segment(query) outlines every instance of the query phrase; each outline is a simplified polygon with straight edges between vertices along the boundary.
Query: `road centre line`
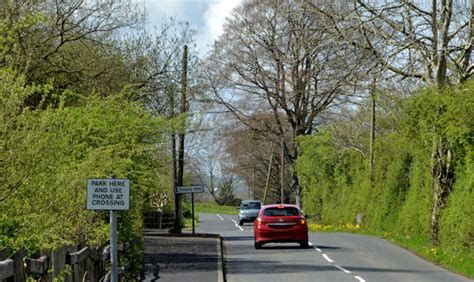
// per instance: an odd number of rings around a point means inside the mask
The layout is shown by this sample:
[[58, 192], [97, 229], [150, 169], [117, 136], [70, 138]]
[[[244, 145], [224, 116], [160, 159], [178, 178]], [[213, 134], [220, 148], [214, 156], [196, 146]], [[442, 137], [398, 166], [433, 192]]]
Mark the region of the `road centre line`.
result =
[[334, 266], [339, 269], [345, 273], [349, 274], [353, 273], [351, 271], [347, 270], [344, 268], [336, 264]]
[[323, 253], [322, 255], [328, 262], [333, 263], [334, 261], [325, 254]]
[[317, 247], [316, 247], [310, 242], [308, 242], [309, 246], [312, 247], [314, 246], [317, 251], [321, 253], [322, 253], [322, 250]]
[[[352, 272], [334, 263], [334, 262], [329, 256], [324, 253], [322, 253], [322, 250], [316, 247], [310, 242], [308, 242], [308, 245], [315, 248], [318, 252], [320, 252], [324, 259], [333, 264], [333, 266], [337, 268], [347, 274], [352, 274]], [[356, 275], [352, 276], [359, 281], [362, 282], [366, 282], [366, 280], [365, 280], [359, 276], [354, 276]]]
[[236, 227], [240, 229], [240, 231], [241, 231], [245, 230], [240, 226], [238, 224], [235, 220], [232, 220], [235, 224]]
[[218, 218], [222, 221], [224, 221], [224, 218], [218, 214], [216, 214]]
[[[321, 249], [315, 246], [316, 251], [320, 252], [321, 253], [324, 251], [321, 251]], [[308, 245], [311, 247], [313, 247], [314, 246], [313, 243], [309, 242], [308, 241]]]

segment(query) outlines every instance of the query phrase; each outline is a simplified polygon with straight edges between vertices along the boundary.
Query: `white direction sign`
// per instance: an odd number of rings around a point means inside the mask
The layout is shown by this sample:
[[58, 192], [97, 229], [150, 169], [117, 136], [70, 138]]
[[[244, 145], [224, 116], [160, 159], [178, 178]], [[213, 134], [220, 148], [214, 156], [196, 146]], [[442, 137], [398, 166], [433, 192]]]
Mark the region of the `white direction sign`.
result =
[[181, 193], [200, 193], [204, 192], [204, 186], [200, 185], [195, 185], [191, 186], [177, 186], [176, 189], [176, 193], [180, 194]]
[[96, 210], [129, 210], [130, 188], [130, 183], [129, 179], [87, 179], [87, 209]]

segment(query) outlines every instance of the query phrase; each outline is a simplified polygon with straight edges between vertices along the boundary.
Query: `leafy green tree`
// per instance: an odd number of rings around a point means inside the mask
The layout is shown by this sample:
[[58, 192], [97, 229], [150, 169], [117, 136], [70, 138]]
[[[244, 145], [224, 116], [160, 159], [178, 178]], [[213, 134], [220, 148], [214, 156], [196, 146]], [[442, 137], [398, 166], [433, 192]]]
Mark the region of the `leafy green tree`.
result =
[[[93, 245], [105, 244], [108, 237], [107, 213], [85, 210], [85, 180], [92, 177], [107, 178], [113, 173], [118, 177], [131, 179], [131, 210], [119, 214], [120, 241], [130, 243], [131, 250], [127, 256], [136, 272], [140, 266], [138, 255], [141, 249], [142, 227], [141, 215], [147, 195], [160, 190], [168, 194], [170, 181], [166, 163], [161, 160], [168, 158], [165, 149], [159, 144], [166, 144], [166, 133], [171, 126], [166, 120], [151, 115], [137, 102], [129, 102], [126, 98], [119, 96], [104, 98], [92, 95], [82, 96], [69, 91], [55, 94], [50, 86], [25, 87], [23, 78], [2, 70], [0, 90], [2, 100], [1, 113], [1, 176], [0, 207], [2, 211], [0, 229], [0, 247], [25, 248], [32, 252], [44, 248], [55, 248], [68, 243], [88, 242]], [[32, 92], [52, 92], [61, 101], [57, 107], [48, 107], [44, 110], [24, 108], [22, 98]], [[76, 107], [66, 106], [68, 99], [75, 99]]]
[[[314, 12], [332, 22], [329, 28], [332, 33], [348, 43], [370, 53], [374, 61], [384, 68], [386, 73], [405, 79], [421, 82], [428, 87], [438, 90], [440, 94], [444, 93], [443, 88], [465, 82], [473, 76], [474, 72], [473, 56], [474, 36], [474, 27], [472, 17], [474, 6], [472, 1], [433, 1], [429, 3], [424, 3], [383, 1], [375, 2], [363, 0], [353, 0], [352, 10], [346, 10], [344, 14], [336, 13], [326, 7], [321, 7], [310, 2]], [[458, 161], [448, 138], [444, 133], [444, 127], [439, 128], [434, 125], [439, 124], [436, 120], [431, 127], [431, 151], [426, 153], [432, 157], [429, 169], [431, 174], [432, 206], [430, 221], [430, 236], [434, 245], [439, 244], [440, 220], [450, 195], [454, 181], [453, 169]], [[437, 109], [433, 116], [437, 121], [439, 116], [444, 115], [444, 102], [439, 99], [432, 99], [430, 107]], [[336, 2], [328, 7], [340, 6], [341, 2]], [[362, 36], [354, 37], [354, 30]]]
[[[368, 227], [410, 236], [429, 236], [432, 210], [431, 165], [430, 151], [434, 134], [445, 136], [447, 143], [453, 151], [458, 161], [451, 163], [456, 166], [450, 167], [453, 179], [451, 196], [444, 207], [440, 222], [440, 243], [442, 247], [453, 252], [463, 250], [472, 253], [474, 227], [470, 219], [473, 213], [472, 207], [473, 191], [472, 174], [474, 125], [472, 121], [474, 84], [470, 81], [459, 87], [453, 87], [442, 90], [425, 90], [414, 93], [412, 97], [404, 99], [395, 99], [379, 109], [383, 111], [392, 108], [381, 122], [384, 126], [383, 134], [379, 134], [376, 149], [377, 161], [375, 161], [373, 186], [369, 177], [369, 168], [365, 157], [358, 147], [347, 145], [368, 139], [348, 131], [341, 133], [337, 120], [333, 120], [315, 135], [298, 139], [303, 152], [296, 165], [306, 192], [305, 203], [306, 211], [316, 214], [323, 223], [341, 223], [354, 222], [358, 212], [364, 215], [362, 223]], [[442, 106], [442, 111], [432, 107], [433, 102]], [[350, 127], [360, 127], [363, 123], [352, 123]], [[361, 106], [358, 113], [365, 111]], [[366, 151], [366, 143], [361, 147]], [[439, 130], [434, 133], [433, 126]], [[361, 130], [353, 129], [356, 133]]]

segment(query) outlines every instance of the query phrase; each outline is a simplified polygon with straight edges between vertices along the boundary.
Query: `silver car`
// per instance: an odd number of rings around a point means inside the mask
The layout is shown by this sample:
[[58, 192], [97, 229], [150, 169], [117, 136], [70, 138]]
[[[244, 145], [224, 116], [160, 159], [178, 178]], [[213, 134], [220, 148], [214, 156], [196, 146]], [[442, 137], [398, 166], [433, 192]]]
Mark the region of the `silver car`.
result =
[[258, 200], [246, 200], [241, 202], [239, 209], [240, 209], [239, 216], [239, 225], [243, 225], [245, 221], [246, 222], [252, 222], [257, 218], [262, 205], [262, 202]]

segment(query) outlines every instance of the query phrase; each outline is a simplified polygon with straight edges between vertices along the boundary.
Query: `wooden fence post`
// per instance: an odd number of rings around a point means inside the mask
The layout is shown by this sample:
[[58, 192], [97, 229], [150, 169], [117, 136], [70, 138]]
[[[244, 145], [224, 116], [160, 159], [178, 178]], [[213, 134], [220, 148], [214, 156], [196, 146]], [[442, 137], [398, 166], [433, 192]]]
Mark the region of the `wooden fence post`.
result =
[[[87, 279], [88, 275], [86, 267], [86, 260], [88, 256], [89, 252], [89, 248], [88, 247], [84, 247], [79, 250], [75, 252], [70, 252], [66, 254], [66, 263], [72, 267], [73, 271], [73, 280], [74, 282], [78, 282], [83, 281], [86, 276]], [[79, 246], [76, 247], [79, 248]]]
[[14, 269], [15, 271], [14, 276], [14, 280], [12, 281], [19, 282], [24, 282], [25, 280], [25, 272], [23, 259], [24, 255], [24, 252], [21, 248], [20, 250], [16, 252], [10, 257], [14, 262]]
[[53, 279], [54, 279], [60, 276], [61, 274], [64, 279], [64, 282], [73, 282], [72, 273], [67, 274], [61, 273], [64, 269], [66, 265], [66, 257], [67, 253], [72, 252], [76, 250], [75, 246], [73, 246], [67, 245], [69, 246], [64, 246], [57, 250], [53, 252], [53, 257], [52, 261], [53, 269]]
[[[74, 246], [65, 246], [53, 251], [44, 251], [40, 253], [40, 257], [36, 259], [25, 257], [25, 250], [20, 250], [11, 255], [9, 249], [0, 250], [0, 282], [25, 282], [27, 274], [32, 276], [36, 279], [47, 279], [47, 281], [53, 281], [59, 277], [61, 281], [68, 282], [97, 281], [106, 280], [109, 275], [106, 271], [106, 263], [110, 258], [110, 245], [100, 249], [93, 250], [88, 247]], [[124, 246], [119, 244], [120, 256], [124, 251]], [[66, 266], [70, 266], [70, 272], [64, 272]], [[124, 269], [119, 268], [119, 275], [123, 273]]]
[[1, 282], [11, 280], [15, 273], [14, 262], [12, 259], [8, 259], [0, 261], [0, 280]]
[[106, 273], [106, 262], [109, 258], [110, 254], [110, 245], [107, 246], [103, 248], [100, 248], [90, 252], [90, 257], [92, 261], [93, 265], [93, 275], [92, 280], [94, 281], [98, 281], [105, 277]]
[[29, 274], [33, 274], [39, 276], [42, 280], [42, 278], [46, 278], [48, 282], [49, 280], [50, 282], [49, 271], [48, 271], [51, 267], [50, 259], [47, 255], [43, 255], [39, 257], [41, 258], [35, 259], [25, 257], [24, 259], [24, 263], [26, 267], [26, 272]]

